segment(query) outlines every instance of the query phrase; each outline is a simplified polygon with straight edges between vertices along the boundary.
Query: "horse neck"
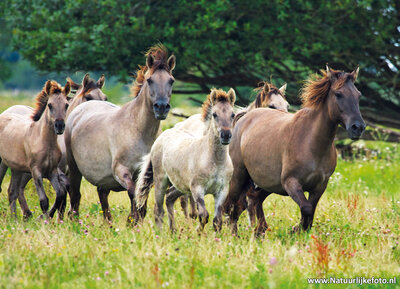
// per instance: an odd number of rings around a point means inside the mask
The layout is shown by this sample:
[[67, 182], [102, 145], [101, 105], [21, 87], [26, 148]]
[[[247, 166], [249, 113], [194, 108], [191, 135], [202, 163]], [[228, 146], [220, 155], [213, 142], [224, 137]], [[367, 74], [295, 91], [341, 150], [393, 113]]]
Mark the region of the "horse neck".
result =
[[319, 108], [311, 109], [309, 120], [309, 122], [306, 126], [310, 128], [310, 149], [314, 152], [324, 154], [328, 150], [332, 148], [338, 125], [337, 120], [333, 120], [329, 117], [328, 108], [328, 100]]
[[206, 133], [208, 144], [208, 150], [212, 160], [217, 164], [224, 164], [228, 156], [228, 145], [222, 145], [219, 138], [218, 131], [213, 123], [212, 124], [213, 120], [210, 120], [207, 128]]
[[42, 143], [47, 144], [49, 149], [56, 147], [57, 141], [57, 135], [54, 130], [54, 124], [50, 119], [48, 116], [48, 108], [46, 108], [41, 117], [38, 121], [34, 122], [33, 126], [37, 133], [36, 137], [40, 137]]
[[125, 105], [121, 108], [120, 113], [121, 117], [124, 118], [127, 124], [135, 133], [139, 132], [144, 135], [150, 137], [150, 139], [155, 139], [159, 131], [160, 127], [160, 121], [155, 118], [152, 104], [147, 86], [144, 86], [136, 98], [131, 101]]
[[248, 105], [248, 107], [246, 109], [247, 113], [248, 112], [256, 108], [256, 100], [254, 101]]
[[69, 115], [77, 106], [83, 102], [83, 100], [80, 96], [79, 98], [74, 97], [69, 104], [69, 106], [66, 113], [66, 120]]

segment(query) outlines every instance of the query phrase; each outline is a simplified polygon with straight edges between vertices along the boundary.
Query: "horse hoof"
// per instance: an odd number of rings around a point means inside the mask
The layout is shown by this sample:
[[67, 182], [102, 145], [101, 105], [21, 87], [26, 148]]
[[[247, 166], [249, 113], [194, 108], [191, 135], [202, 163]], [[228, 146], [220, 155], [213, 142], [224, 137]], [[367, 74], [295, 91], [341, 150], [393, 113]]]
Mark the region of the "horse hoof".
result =
[[133, 215], [129, 215], [127, 219], [127, 225], [129, 226], [133, 226], [137, 225], [137, 224], [139, 220], [138, 216]]
[[69, 211], [68, 214], [69, 219], [73, 220], [77, 220], [79, 217], [79, 213], [78, 213], [75, 211]]
[[33, 214], [31, 212], [27, 212], [27, 213], [23, 215], [23, 220], [26, 221], [27, 221], [32, 218]]

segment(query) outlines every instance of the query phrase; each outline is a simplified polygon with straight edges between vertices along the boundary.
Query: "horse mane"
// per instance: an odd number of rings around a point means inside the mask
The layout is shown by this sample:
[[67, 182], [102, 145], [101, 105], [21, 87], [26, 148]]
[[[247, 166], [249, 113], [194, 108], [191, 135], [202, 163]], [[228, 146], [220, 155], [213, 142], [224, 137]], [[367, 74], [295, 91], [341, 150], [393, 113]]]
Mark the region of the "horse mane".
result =
[[211, 88], [211, 92], [207, 97], [207, 99], [203, 102], [202, 106], [201, 119], [206, 122], [207, 121], [211, 119], [211, 112], [213, 104], [212, 103], [211, 96], [214, 90], [216, 94], [215, 99], [218, 102], [229, 102], [229, 98], [228, 94], [224, 91], [220, 89], [217, 89], [213, 88], [212, 90]]
[[[149, 72], [152, 74], [157, 70], [163, 69], [170, 73], [170, 68], [168, 65], [168, 50], [163, 44], [159, 43], [149, 48], [145, 55], [147, 58], [150, 54], [153, 57], [154, 61], [152, 66]], [[133, 97], [137, 97], [139, 93], [144, 84], [145, 76], [149, 69], [146, 64], [143, 66], [139, 65], [139, 69], [136, 72], [136, 78], [131, 89], [131, 93]]]
[[46, 83], [43, 87], [41, 92], [39, 92], [35, 99], [36, 103], [35, 104], [35, 109], [31, 117], [33, 121], [38, 121], [43, 113], [46, 107], [49, 96], [50, 95], [56, 93], [61, 93], [62, 91], [62, 87], [56, 81], [52, 80], [50, 83], [50, 88], [49, 93], [48, 95], [46, 91], [47, 81]]
[[[301, 98], [303, 107], [315, 108], [321, 105], [326, 99], [331, 88], [331, 83], [330, 79], [325, 70], [320, 70], [321, 75], [315, 73], [315, 76], [311, 76], [306, 80], [301, 92], [300, 98]], [[332, 76], [337, 80], [334, 82], [334, 86], [337, 90], [344, 85], [348, 80], [353, 80], [353, 77], [351, 73], [346, 73], [342, 71], [330, 69]]]

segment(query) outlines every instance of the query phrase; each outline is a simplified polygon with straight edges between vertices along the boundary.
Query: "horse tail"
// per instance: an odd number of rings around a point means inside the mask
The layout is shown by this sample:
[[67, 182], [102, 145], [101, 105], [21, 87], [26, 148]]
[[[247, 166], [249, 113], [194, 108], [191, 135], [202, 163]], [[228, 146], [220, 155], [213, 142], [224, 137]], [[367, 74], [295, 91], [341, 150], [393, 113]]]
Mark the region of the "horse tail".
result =
[[137, 207], [139, 210], [143, 209], [146, 205], [148, 197], [151, 187], [153, 183], [153, 168], [151, 160], [150, 153], [149, 154], [143, 157], [143, 161], [140, 168], [140, 171], [137, 182], [135, 196]]

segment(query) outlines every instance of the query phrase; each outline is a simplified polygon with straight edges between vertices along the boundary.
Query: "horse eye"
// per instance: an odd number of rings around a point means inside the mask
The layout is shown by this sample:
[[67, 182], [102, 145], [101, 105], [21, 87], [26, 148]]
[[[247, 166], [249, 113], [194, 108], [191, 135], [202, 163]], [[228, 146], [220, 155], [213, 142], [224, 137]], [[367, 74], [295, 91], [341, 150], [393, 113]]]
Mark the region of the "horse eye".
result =
[[153, 82], [154, 81], [150, 78], [148, 78], [147, 81], [150, 86]]
[[175, 81], [175, 80], [171, 78], [169, 81], [170, 85], [172, 85]]
[[53, 107], [52, 104], [49, 103], [48, 106], [51, 111]]
[[341, 99], [339, 98], [343, 98], [343, 95], [340, 93], [335, 93], [336, 98]]
[[277, 108], [273, 105], [269, 105], [269, 108], [273, 109]]
[[231, 118], [234, 118], [235, 117], [235, 113], [232, 113], [231, 116]]
[[215, 113], [213, 113], [213, 117], [216, 118], [217, 118], [217, 114]]
[[69, 106], [68, 102], [65, 106], [66, 111], [67, 110]]
[[90, 96], [87, 96], [85, 97], [87, 101], [93, 100], [94, 99]]

